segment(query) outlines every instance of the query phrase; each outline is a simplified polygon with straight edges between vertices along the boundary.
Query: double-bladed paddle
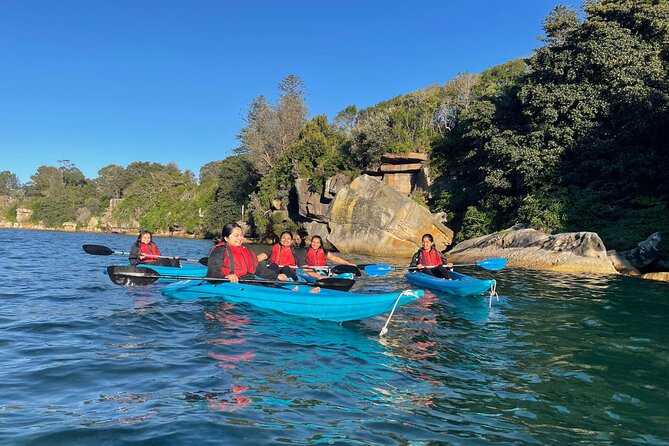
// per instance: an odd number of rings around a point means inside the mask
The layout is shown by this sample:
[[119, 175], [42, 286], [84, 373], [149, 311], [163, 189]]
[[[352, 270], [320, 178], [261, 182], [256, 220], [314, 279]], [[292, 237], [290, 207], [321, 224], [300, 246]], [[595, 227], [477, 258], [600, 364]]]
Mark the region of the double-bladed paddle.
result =
[[[129, 252], [119, 251], [115, 251], [108, 247], [100, 245], [86, 244], [81, 247], [87, 254], [96, 255], [106, 256], [114, 254], [123, 255], [129, 255]], [[204, 257], [199, 259], [195, 259], [183, 258], [179, 257], [179, 260], [195, 262], [199, 263], [206, 266], [208, 261], [208, 257]], [[176, 259], [176, 257], [166, 256], [150, 256], [156, 258]]]
[[[418, 270], [418, 267], [398, 266], [392, 266], [385, 264], [367, 264], [363, 265], [358, 265], [370, 276], [383, 276], [395, 270]], [[489, 258], [475, 263], [454, 265], [454, 267], [469, 266], [478, 266], [488, 270], [501, 270], [506, 266], [507, 260], [506, 258]], [[348, 272], [353, 272], [346, 269], [350, 265], [336, 265], [332, 270], [337, 273]]]
[[[145, 267], [123, 266], [109, 266], [107, 269], [108, 274], [113, 283], [120, 285], [129, 285], [142, 286], [151, 284], [161, 278], [167, 279], [184, 280], [205, 280], [211, 282], [231, 282], [226, 278], [195, 277], [175, 275], [161, 274], [150, 268]], [[298, 281], [294, 282], [262, 279], [241, 279], [239, 283], [266, 285], [281, 285], [285, 286], [300, 285], [327, 288], [340, 291], [348, 291], [355, 283], [353, 279], [333, 278], [327, 278], [311, 283]]]

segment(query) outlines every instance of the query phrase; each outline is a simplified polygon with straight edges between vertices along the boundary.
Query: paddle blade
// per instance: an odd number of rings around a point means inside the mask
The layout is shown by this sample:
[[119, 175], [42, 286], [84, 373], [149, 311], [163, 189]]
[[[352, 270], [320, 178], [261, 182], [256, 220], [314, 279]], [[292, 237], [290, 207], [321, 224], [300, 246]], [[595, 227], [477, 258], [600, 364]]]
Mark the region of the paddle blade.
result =
[[309, 284], [311, 286], [316, 286], [345, 292], [350, 290], [351, 287], [355, 284], [355, 280], [351, 279], [335, 278], [325, 278]]
[[507, 258], [489, 258], [476, 263], [476, 265], [481, 267], [487, 270], [501, 270], [506, 266], [507, 262]]
[[199, 263], [205, 266], [209, 265], [208, 264], [208, 257], [203, 257], [199, 259], [198, 262]]
[[109, 266], [107, 269], [108, 275], [114, 284], [126, 286], [144, 286], [153, 283], [161, 277], [159, 273], [149, 268], [129, 266]]
[[87, 254], [96, 255], [108, 256], [115, 252], [106, 246], [86, 244], [81, 247]]
[[383, 276], [395, 270], [397, 268], [384, 264], [372, 264], [364, 266], [365, 272], [370, 276], [374, 277], [377, 276]]
[[355, 266], [349, 265], [335, 265], [331, 270], [334, 274], [338, 274], [351, 273], [358, 277], [361, 276], [361, 272], [359, 268]]

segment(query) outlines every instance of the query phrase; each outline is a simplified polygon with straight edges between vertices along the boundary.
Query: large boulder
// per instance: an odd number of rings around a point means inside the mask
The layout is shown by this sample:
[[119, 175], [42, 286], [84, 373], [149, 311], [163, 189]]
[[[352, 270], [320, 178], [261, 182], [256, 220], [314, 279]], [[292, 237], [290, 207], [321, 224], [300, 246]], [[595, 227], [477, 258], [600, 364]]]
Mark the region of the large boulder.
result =
[[331, 233], [327, 237], [327, 241], [343, 253], [352, 253], [370, 255], [410, 256], [420, 247], [421, 237], [424, 233], [432, 234], [439, 249], [451, 243], [453, 232], [432, 216], [430, 211], [377, 179], [366, 174], [358, 177], [345, 188], [339, 191], [330, 205], [328, 216]]
[[487, 235], [462, 242], [455, 246], [448, 254], [449, 261], [460, 263], [475, 261], [490, 257], [503, 257], [508, 259], [508, 265], [525, 268], [580, 273], [613, 274], [617, 273], [607, 255], [606, 249], [598, 234], [591, 232], [578, 232], [549, 235], [533, 229], [520, 229], [497, 234]]

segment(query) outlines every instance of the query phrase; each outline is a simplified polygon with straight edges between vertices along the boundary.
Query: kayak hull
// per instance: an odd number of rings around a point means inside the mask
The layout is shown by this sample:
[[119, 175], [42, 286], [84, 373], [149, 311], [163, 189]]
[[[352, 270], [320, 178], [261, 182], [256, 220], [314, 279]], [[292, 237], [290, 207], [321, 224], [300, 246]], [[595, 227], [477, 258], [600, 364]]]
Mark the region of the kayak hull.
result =
[[199, 280], [189, 280], [171, 284], [162, 289], [162, 293], [169, 297], [179, 299], [219, 299], [233, 302], [246, 303], [259, 307], [293, 315], [337, 322], [363, 319], [391, 311], [397, 300], [397, 307], [406, 304], [423, 296], [423, 290], [407, 290], [403, 292], [380, 294], [367, 294], [337, 291], [323, 288], [317, 293], [311, 292], [315, 288], [305, 285], [291, 285], [275, 287], [265, 287], [255, 285], [223, 282], [214, 284]]
[[415, 286], [427, 288], [435, 291], [439, 291], [459, 296], [475, 296], [483, 294], [490, 291], [495, 288], [496, 282], [494, 279], [479, 279], [455, 272], [451, 272], [453, 280], [447, 280], [439, 278], [422, 273], [413, 271], [405, 274], [406, 281]]

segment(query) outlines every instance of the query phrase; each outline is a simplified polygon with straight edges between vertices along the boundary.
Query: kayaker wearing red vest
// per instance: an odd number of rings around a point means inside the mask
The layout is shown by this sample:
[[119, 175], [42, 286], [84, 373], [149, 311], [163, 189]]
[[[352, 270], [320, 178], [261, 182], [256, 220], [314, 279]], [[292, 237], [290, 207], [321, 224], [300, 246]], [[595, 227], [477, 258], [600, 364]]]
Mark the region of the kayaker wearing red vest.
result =
[[451, 279], [450, 268], [452, 268], [454, 264], [448, 262], [441, 252], [438, 251], [434, 245], [434, 240], [432, 235], [428, 233], [423, 235], [422, 240], [422, 247], [414, 254], [409, 267], [415, 267], [422, 273], [430, 275], [438, 278]]
[[298, 280], [296, 268], [304, 265], [304, 252], [293, 245], [293, 234], [289, 231], [284, 231], [281, 235], [278, 243], [273, 246], [269, 258], [269, 263], [268, 268], [277, 273], [282, 273], [296, 281]]
[[180, 263], [178, 257], [172, 258], [161, 258], [161, 253], [157, 246], [152, 239], [152, 233], [145, 230], [141, 230], [136, 241], [131, 247], [129, 255], [129, 261], [132, 266], [142, 264], [179, 267]]
[[[324, 267], [322, 271], [327, 271], [327, 260], [337, 264], [348, 265], [357, 267], [357, 265], [335, 255], [322, 247], [322, 238], [315, 234], [311, 239], [310, 246], [307, 250], [305, 260], [306, 265], [312, 267]], [[327, 275], [319, 273], [318, 270], [305, 270], [306, 273], [311, 276], [320, 279], [328, 276]]]
[[210, 253], [208, 261], [208, 268], [207, 277], [227, 278], [231, 282], [235, 283], [242, 279], [254, 279], [256, 275], [269, 279], [288, 280], [284, 274], [277, 274], [273, 271], [268, 270], [261, 262], [267, 259], [267, 255], [263, 253], [258, 255], [252, 250], [242, 244], [243, 240], [243, 229], [236, 223], [229, 223], [224, 226], [221, 235], [222, 241], [215, 246]]

